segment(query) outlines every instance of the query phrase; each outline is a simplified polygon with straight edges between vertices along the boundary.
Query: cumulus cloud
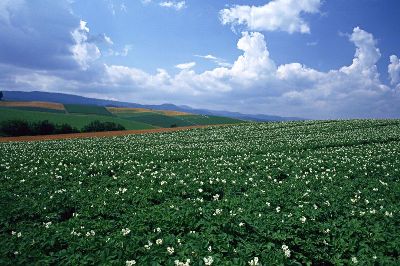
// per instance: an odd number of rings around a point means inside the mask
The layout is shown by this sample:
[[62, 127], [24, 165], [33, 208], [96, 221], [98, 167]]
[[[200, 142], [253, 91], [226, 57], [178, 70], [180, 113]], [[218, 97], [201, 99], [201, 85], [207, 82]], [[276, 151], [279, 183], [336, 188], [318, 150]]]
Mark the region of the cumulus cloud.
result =
[[[381, 83], [376, 65], [381, 56], [373, 35], [357, 27], [353, 31], [349, 36], [349, 41], [355, 45], [355, 53], [351, 64], [328, 71], [321, 71], [308, 67], [300, 62], [278, 65], [269, 51], [266, 38], [259, 32], [243, 32], [237, 43], [237, 47], [242, 53], [231, 65], [221, 65], [206, 71], [198, 73], [194, 70], [195, 61], [178, 65], [178, 74], [170, 74], [166, 69], [157, 69], [154, 74], [137, 68], [107, 63], [101, 59], [101, 45], [111, 45], [112, 40], [107, 41], [104, 35], [92, 34], [87, 23], [76, 18], [62, 1], [42, 0], [33, 5], [30, 0], [19, 6], [10, 1], [1, 1], [0, 18], [0, 85], [4, 89], [21, 90], [40, 90], [75, 93], [88, 96], [101, 94], [103, 98], [114, 98], [145, 103], [157, 103], [170, 102], [204, 108], [227, 109], [234, 111], [312, 118], [400, 117], [400, 100], [399, 91]], [[399, 85], [399, 59], [392, 55], [388, 69], [392, 85]], [[216, 62], [220, 58], [210, 54], [199, 57]], [[128, 46], [114, 53], [122, 56], [129, 52]], [[53, 12], [41, 12], [51, 6]], [[17, 20], [22, 17], [30, 18], [26, 20]], [[303, 4], [308, 1], [298, 1]], [[37, 7], [38, 3], [44, 6]]]
[[0, 1], [0, 62], [14, 66], [41, 69], [49, 68], [54, 69], [71, 69], [77, 67], [75, 60], [71, 56], [70, 47], [75, 44], [70, 32], [78, 26], [79, 22], [70, 12], [68, 3], [65, 1], [55, 1], [45, 0], [41, 1], [9, 0]]
[[183, 9], [186, 8], [186, 2], [184, 1], [172, 2], [174, 1], [163, 1], [165, 2], [160, 2], [159, 4], [161, 7], [170, 8], [174, 9], [178, 11]]
[[[293, 115], [311, 118], [340, 118], [363, 117], [391, 117], [400, 115], [400, 108], [394, 104], [400, 97], [391, 89], [380, 82], [376, 64], [381, 55], [376, 46], [376, 42], [372, 35], [356, 27], [349, 39], [357, 48], [351, 65], [324, 72], [313, 69], [299, 63], [286, 64], [277, 66], [270, 56], [264, 36], [257, 32], [243, 32], [236, 47], [244, 52], [236, 60], [231, 67], [219, 67], [201, 73], [197, 73], [188, 67], [172, 77], [164, 70], [152, 75], [137, 69], [127, 68], [121, 69], [117, 66], [107, 66], [109, 75], [112, 79], [110, 86], [117, 86], [122, 82], [126, 88], [130, 84], [142, 88], [145, 96], [150, 90], [164, 97], [169, 96], [182, 103], [204, 106], [204, 101], [212, 104], [206, 107], [219, 106], [236, 106], [238, 111], [246, 111], [251, 105], [253, 112], [269, 113], [281, 115]], [[202, 57], [212, 60], [217, 57], [210, 55]], [[189, 96], [197, 96], [188, 102]]]
[[320, 6], [320, 0], [273, 0], [262, 6], [257, 6], [237, 5], [233, 7], [221, 10], [220, 13], [220, 20], [224, 25], [229, 24], [233, 26], [240, 25], [245, 25], [249, 30], [262, 31], [285, 31], [291, 33], [297, 32], [304, 33], [310, 33], [310, 28], [307, 22], [301, 17], [306, 13], [318, 13]]
[[175, 67], [182, 70], [185, 70], [193, 68], [196, 64], [196, 62], [190, 62], [188, 63], [184, 63], [176, 65]]
[[71, 34], [76, 43], [71, 48], [73, 57], [80, 66], [84, 70], [88, 69], [89, 65], [100, 57], [101, 53], [98, 47], [93, 43], [88, 42], [89, 29], [86, 22], [81, 19], [79, 27], [74, 30]]
[[400, 88], [400, 63], [399, 58], [395, 55], [391, 55], [390, 58], [390, 63], [388, 67], [388, 71], [391, 84]]

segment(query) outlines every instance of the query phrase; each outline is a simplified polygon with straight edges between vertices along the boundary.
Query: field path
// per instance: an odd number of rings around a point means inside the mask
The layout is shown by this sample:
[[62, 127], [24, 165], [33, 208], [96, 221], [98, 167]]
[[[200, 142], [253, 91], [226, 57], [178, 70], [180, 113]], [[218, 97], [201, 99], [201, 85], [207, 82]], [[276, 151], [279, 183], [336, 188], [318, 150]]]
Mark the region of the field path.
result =
[[112, 131], [101, 132], [79, 133], [68, 134], [48, 135], [29, 136], [9, 137], [0, 137], [0, 142], [28, 141], [41, 141], [52, 140], [71, 139], [82, 138], [103, 137], [124, 136], [126, 135], [137, 134], [154, 133], [169, 132], [192, 129], [197, 128], [202, 128], [212, 126], [224, 126], [221, 124], [217, 125], [209, 125], [191, 126], [171, 128], [162, 128], [152, 129], [134, 130]]

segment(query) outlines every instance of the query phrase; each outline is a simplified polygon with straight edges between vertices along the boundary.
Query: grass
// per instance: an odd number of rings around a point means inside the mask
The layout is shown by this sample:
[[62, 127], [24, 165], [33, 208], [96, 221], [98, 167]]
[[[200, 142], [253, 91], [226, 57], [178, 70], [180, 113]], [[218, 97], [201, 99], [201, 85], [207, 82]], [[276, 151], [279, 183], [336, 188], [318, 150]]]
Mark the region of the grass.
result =
[[113, 114], [109, 112], [106, 108], [102, 106], [88, 105], [68, 104], [64, 104], [65, 108], [66, 109], [68, 113], [89, 114], [99, 115], [106, 116], [112, 116]]
[[160, 114], [156, 113], [146, 112], [141, 112], [139, 113], [119, 113], [118, 116], [128, 120], [135, 121], [145, 123], [160, 127], [168, 128], [174, 125], [177, 126], [191, 126], [195, 125], [194, 123], [190, 122], [178, 117], [173, 117]]
[[7, 108], [0, 108], [0, 122], [3, 121], [15, 119], [21, 119], [30, 122], [45, 120], [58, 124], [67, 123], [74, 127], [81, 129], [86, 125], [93, 121], [98, 120], [102, 122], [114, 122], [123, 125], [127, 130], [146, 129], [156, 128], [157, 127], [147, 124], [143, 123], [120, 118], [116, 117], [96, 115], [69, 114], [63, 114], [32, 111], [18, 110]]

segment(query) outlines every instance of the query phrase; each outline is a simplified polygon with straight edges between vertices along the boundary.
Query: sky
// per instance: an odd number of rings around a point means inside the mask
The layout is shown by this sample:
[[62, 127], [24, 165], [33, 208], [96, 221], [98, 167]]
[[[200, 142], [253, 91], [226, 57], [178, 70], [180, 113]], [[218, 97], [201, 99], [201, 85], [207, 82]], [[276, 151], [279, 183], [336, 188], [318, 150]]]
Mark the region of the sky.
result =
[[400, 32], [397, 25], [400, 1], [394, 0], [171, 0], [0, 0], [0, 90], [9, 90], [61, 92], [85, 96], [146, 104], [170, 103], [208, 109], [233, 111], [245, 113], [303, 117], [313, 119], [384, 118], [400, 118]]

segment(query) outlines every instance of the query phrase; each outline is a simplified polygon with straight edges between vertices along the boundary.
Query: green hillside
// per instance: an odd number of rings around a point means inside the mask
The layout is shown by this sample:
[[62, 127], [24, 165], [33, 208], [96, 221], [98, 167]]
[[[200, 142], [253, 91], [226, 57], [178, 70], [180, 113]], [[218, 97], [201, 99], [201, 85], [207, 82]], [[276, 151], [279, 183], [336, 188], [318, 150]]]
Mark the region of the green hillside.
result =
[[107, 116], [112, 116], [112, 112], [111, 114], [106, 108], [102, 106], [88, 105], [68, 104], [64, 104], [64, 106], [68, 113], [88, 114], [100, 115]]
[[246, 121], [236, 119], [232, 118], [216, 116], [200, 115], [186, 115], [184, 116], [175, 116], [175, 117], [183, 120], [187, 122], [187, 123], [191, 123], [195, 125], [209, 125], [226, 124], [230, 124], [245, 123]]
[[70, 114], [60, 114], [56, 113], [19, 110], [8, 108], [0, 107], [0, 122], [13, 119], [20, 119], [32, 122], [44, 120], [48, 120], [56, 124], [67, 123], [74, 127], [76, 127], [79, 129], [93, 121], [98, 120], [102, 122], [112, 122], [120, 124], [124, 126], [127, 130], [142, 129], [147, 129], [156, 128], [156, 126], [151, 125], [135, 121], [110, 116], [92, 115]]
[[178, 127], [185, 126], [191, 126], [195, 125], [195, 124], [189, 121], [187, 121], [178, 117], [168, 116], [156, 113], [150, 112], [140, 112], [136, 113], [118, 113], [118, 117], [119, 117], [133, 121], [135, 121], [149, 124], [160, 127], [169, 128], [167, 127], [180, 126]]

